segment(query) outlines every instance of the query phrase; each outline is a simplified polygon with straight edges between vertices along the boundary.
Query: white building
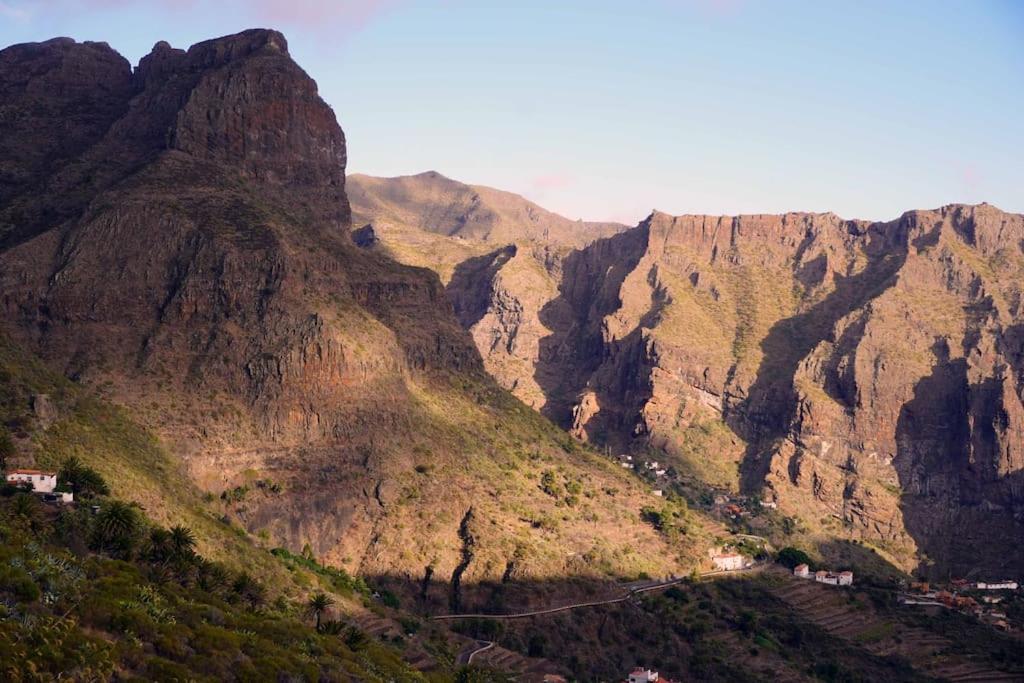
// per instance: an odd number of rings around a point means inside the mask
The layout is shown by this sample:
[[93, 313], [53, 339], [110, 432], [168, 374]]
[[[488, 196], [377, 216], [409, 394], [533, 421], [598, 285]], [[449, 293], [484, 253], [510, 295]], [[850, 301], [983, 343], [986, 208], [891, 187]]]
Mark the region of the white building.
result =
[[850, 571], [844, 571], [837, 574], [822, 570], [818, 570], [814, 576], [815, 581], [828, 585], [852, 585], [853, 581], [853, 573]]
[[810, 574], [809, 567], [807, 564], [799, 564], [794, 568], [793, 572], [794, 576], [801, 578], [809, 578]]
[[631, 672], [628, 677], [628, 683], [653, 683], [659, 681], [659, 676], [658, 672], [638, 667]]
[[30, 484], [33, 492], [40, 493], [51, 493], [55, 490], [57, 483], [57, 473], [31, 469], [15, 469], [7, 472], [6, 477], [7, 482], [17, 484]]
[[57, 484], [57, 473], [53, 472], [30, 469], [16, 469], [6, 472], [6, 482], [18, 485], [29, 485], [34, 493], [42, 495], [47, 501], [58, 501], [64, 503], [73, 503], [73, 492], [59, 492], [55, 491]]
[[730, 552], [713, 556], [712, 561], [714, 568], [721, 571], [732, 571], [742, 569], [745, 563], [743, 556], [737, 553]]
[[1018, 590], [1018, 584], [1016, 581], [1008, 580], [993, 582], [978, 582], [975, 587], [980, 590]]

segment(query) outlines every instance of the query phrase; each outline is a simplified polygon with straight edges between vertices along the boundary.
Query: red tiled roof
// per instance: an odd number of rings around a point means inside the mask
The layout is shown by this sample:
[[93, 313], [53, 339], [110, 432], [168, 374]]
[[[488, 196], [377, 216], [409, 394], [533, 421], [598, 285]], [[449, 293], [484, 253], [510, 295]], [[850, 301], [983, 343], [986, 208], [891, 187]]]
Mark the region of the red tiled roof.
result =
[[8, 470], [7, 475], [19, 474], [32, 475], [39, 475], [56, 476], [56, 472], [49, 471], [45, 471], [33, 469], [15, 469], [13, 470]]

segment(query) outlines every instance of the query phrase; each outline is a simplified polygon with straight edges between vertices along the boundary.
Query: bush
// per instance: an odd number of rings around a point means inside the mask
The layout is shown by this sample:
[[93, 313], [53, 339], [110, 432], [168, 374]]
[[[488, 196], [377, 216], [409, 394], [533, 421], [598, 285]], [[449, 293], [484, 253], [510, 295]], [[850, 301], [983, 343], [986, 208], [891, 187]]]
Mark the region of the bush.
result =
[[21, 567], [8, 566], [0, 568], [0, 594], [7, 593], [12, 595], [17, 601], [25, 603], [34, 602], [40, 598], [40, 590], [29, 574]]
[[560, 486], [558, 483], [555, 473], [551, 470], [545, 470], [542, 474], [540, 482], [540, 488], [548, 495], [554, 497], [558, 497], [560, 493]]
[[813, 563], [811, 559], [805, 552], [793, 547], [786, 547], [779, 551], [777, 558], [778, 562], [787, 568], [792, 569], [801, 564], [806, 564], [813, 569]]

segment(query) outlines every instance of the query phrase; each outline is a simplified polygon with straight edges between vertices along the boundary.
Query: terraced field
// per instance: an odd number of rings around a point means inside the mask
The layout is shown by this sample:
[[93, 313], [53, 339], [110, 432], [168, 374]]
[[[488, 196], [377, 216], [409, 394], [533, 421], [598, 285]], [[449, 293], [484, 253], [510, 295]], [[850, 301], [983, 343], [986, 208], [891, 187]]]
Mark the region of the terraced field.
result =
[[907, 659], [915, 669], [936, 679], [955, 682], [1018, 683], [1024, 679], [1021, 674], [996, 670], [986, 663], [972, 661], [965, 656], [952, 651], [953, 643], [943, 636], [922, 628], [909, 626], [879, 614], [866, 599], [851, 600], [850, 591], [776, 573], [778, 584], [771, 592], [792, 607], [797, 614], [820, 627], [827, 632], [879, 656], [901, 656]]

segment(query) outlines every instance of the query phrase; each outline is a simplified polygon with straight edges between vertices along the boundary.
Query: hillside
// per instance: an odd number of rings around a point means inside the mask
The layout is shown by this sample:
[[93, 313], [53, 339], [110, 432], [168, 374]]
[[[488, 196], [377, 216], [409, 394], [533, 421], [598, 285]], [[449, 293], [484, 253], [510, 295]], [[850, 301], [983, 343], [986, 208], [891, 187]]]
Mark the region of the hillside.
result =
[[[435, 268], [452, 274], [446, 289], [463, 325], [471, 332], [488, 371], [508, 389], [578, 437], [613, 450], [662, 458], [677, 470], [677, 479], [750, 494], [777, 505], [780, 513], [799, 520], [811, 545], [836, 537], [863, 539], [905, 569], [933, 572], [1015, 573], [1024, 568], [1024, 556], [996, 541], [1021, 534], [1020, 453], [1024, 445], [1024, 374], [1020, 339], [1024, 217], [987, 206], [952, 205], [933, 211], [910, 211], [894, 222], [847, 221], [831, 214], [754, 215], [730, 217], [652, 215], [637, 227], [572, 250], [544, 243], [498, 245], [482, 253], [467, 254], [462, 240], [448, 240], [448, 253], [462, 262]], [[381, 244], [403, 259], [402, 235], [383, 235]]]
[[552, 244], [577, 247], [624, 230], [627, 226], [611, 222], [574, 221], [549, 211], [518, 195], [484, 186], [466, 184], [447, 178], [433, 170], [416, 175], [384, 178], [352, 173], [348, 178], [348, 195], [353, 208], [353, 224], [357, 229], [370, 222], [375, 229], [408, 231], [413, 230], [499, 245], [516, 241], [536, 241]]
[[[352, 245], [344, 176], [345, 140], [332, 112], [317, 94], [315, 83], [291, 60], [283, 35], [255, 29], [179, 50], [159, 42], [134, 70], [107, 45], [59, 39], [0, 51], [0, 91], [8, 118], [24, 123], [0, 130], [0, 149], [5, 149], [0, 228], [0, 326], [18, 352], [15, 373], [39, 359], [78, 388], [150, 433], [155, 441], [125, 454], [103, 441], [87, 441], [90, 420], [104, 420], [105, 406], [61, 422], [15, 436], [23, 462], [51, 463], [72, 451], [113, 478], [138, 477], [116, 485], [119, 494], [143, 504], [158, 519], [171, 519], [189, 499], [222, 500], [223, 514], [269, 544], [310, 551], [330, 564], [412, 590], [426, 579], [434, 579], [439, 604], [468, 602], [485, 582], [514, 585], [575, 577], [605, 580], [683, 571], [697, 563], [708, 543], [699, 514], [691, 514], [687, 535], [671, 540], [641, 519], [641, 508], [660, 504], [643, 484], [569, 438], [493, 384], [432, 271], [402, 265]], [[58, 120], [68, 109], [77, 112], [69, 140], [55, 144], [24, 121]], [[160, 452], [160, 467], [122, 461]], [[203, 533], [202, 547], [216, 548], [220, 537]]]

